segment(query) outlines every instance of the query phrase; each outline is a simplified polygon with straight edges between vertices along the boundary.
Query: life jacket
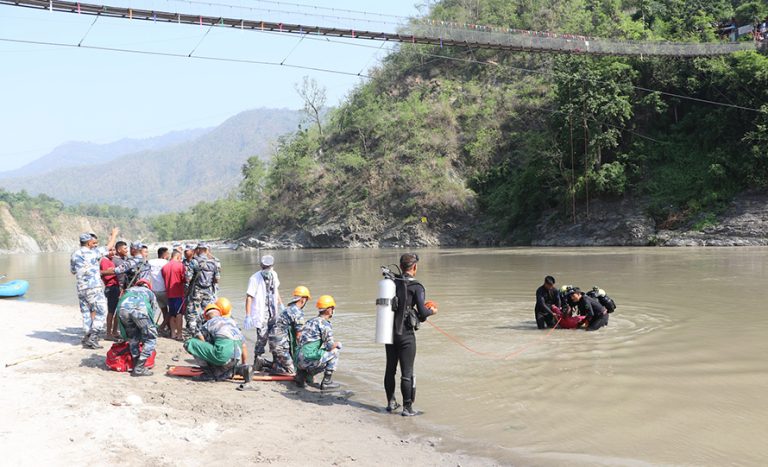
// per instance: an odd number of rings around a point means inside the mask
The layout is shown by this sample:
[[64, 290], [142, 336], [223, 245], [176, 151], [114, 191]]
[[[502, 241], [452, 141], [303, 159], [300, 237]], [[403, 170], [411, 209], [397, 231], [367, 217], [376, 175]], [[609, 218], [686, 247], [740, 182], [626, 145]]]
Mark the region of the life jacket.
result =
[[197, 276], [196, 285], [199, 288], [204, 289], [208, 289], [212, 287], [217, 268], [214, 261], [203, 257], [199, 257], [198, 262], [199, 268], [199, 272]]
[[[107, 352], [106, 359], [106, 366], [113, 371], [122, 372], [132, 371], [134, 365], [132, 356], [130, 350], [129, 342], [124, 342], [122, 343], [114, 343]], [[156, 352], [153, 350], [150, 356], [145, 363], [145, 367], [150, 368], [154, 367]], [[139, 349], [141, 352], [142, 345], [140, 342]]]

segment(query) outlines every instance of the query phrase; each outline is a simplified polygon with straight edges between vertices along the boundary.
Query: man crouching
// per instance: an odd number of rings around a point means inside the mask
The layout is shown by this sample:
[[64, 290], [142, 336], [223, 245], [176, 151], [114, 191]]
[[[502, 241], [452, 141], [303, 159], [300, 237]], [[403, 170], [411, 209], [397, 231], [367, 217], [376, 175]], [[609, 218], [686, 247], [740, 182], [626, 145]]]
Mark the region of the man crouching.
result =
[[125, 332], [126, 338], [130, 339], [129, 346], [134, 365], [131, 376], [150, 376], [154, 373], [146, 366], [147, 359], [149, 359], [156, 347], [158, 335], [157, 327], [154, 322], [154, 316], [160, 312], [156, 297], [152, 291], [150, 282], [145, 279], [139, 279], [134, 286], [127, 289], [121, 298], [118, 311], [118, 318]]
[[247, 352], [244, 336], [233, 321], [229, 319], [222, 318], [220, 308], [215, 304], [209, 304], [205, 309], [204, 317], [205, 323], [199, 333], [193, 338], [188, 339], [184, 345], [185, 350], [193, 356], [205, 373], [195, 379], [199, 381], [219, 381], [231, 378], [235, 375], [241, 375], [247, 383], [252, 379], [252, 366], [243, 364], [247, 358]]
[[303, 328], [300, 340], [297, 365], [299, 369], [294, 380], [299, 387], [305, 387], [308, 376], [324, 373], [324, 377], [321, 384], [321, 390], [337, 389], [340, 385], [332, 380], [333, 373], [338, 365], [339, 351], [342, 347], [341, 342], [334, 342], [333, 329], [330, 321], [333, 317], [336, 304], [332, 296], [324, 295], [318, 299], [317, 305], [319, 316], [309, 320]]

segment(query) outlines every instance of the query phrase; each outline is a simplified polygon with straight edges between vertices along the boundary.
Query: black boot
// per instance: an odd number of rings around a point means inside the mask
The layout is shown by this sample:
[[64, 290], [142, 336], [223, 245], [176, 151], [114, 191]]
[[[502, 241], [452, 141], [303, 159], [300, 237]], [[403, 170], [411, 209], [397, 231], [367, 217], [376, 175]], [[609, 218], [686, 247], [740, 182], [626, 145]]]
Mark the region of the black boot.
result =
[[243, 377], [245, 383], [249, 383], [252, 381], [253, 371], [251, 365], [237, 365], [235, 368], [235, 374]]
[[410, 402], [405, 401], [401, 415], [405, 417], [408, 417], [415, 416], [419, 413], [412, 407], [412, 403]]
[[327, 390], [338, 389], [340, 386], [340, 384], [332, 381], [333, 370], [326, 370], [322, 381], [320, 387], [321, 390]]
[[262, 371], [265, 365], [265, 360], [259, 356], [255, 356], [254, 358], [253, 367], [253, 371], [257, 372]]
[[131, 376], [137, 376], [135, 377], [144, 376], [150, 376], [154, 373], [149, 369], [145, 367], [146, 359], [137, 359], [134, 367], [132, 373], [131, 371]]
[[392, 397], [389, 401], [386, 410], [389, 413], [394, 413], [394, 411], [398, 409], [400, 406], [394, 397]]
[[302, 388], [306, 387], [307, 372], [304, 370], [299, 369], [296, 373], [294, 380], [295, 384], [299, 387]]

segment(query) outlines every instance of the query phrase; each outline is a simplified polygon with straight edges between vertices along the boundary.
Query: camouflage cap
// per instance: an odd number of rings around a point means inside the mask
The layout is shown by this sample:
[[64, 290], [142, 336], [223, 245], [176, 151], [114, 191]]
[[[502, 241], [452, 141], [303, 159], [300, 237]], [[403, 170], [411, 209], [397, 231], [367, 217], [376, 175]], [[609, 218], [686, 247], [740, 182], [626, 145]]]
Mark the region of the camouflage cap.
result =
[[80, 234], [79, 239], [81, 243], [84, 243], [97, 238], [96, 234], [90, 232], [87, 232]]
[[139, 241], [135, 242], [132, 242], [130, 246], [131, 249], [138, 250], [145, 246]]
[[209, 247], [208, 244], [204, 242], [200, 242], [197, 246], [198, 249], [206, 249], [206, 251]]
[[185, 244], [184, 249], [186, 251], [190, 250], [194, 250], [196, 249], [196, 245], [195, 244], [187, 243], [189, 244]]

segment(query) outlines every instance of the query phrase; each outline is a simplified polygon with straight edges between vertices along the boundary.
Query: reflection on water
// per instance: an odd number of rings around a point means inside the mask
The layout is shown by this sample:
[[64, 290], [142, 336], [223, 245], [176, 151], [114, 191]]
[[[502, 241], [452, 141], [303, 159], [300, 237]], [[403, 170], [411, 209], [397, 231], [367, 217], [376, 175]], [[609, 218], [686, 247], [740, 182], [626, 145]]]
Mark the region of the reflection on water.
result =
[[[768, 412], [760, 397], [768, 384], [765, 361], [768, 325], [761, 295], [768, 249], [502, 249], [421, 251], [420, 279], [441, 309], [434, 322], [478, 351], [505, 354], [526, 350], [505, 361], [470, 354], [427, 325], [418, 334], [417, 374], [419, 390], [416, 406], [426, 413], [414, 421], [380, 415], [382, 423], [397, 428], [414, 424], [424, 430], [437, 430], [457, 448], [525, 464], [633, 464], [652, 463], [697, 464], [763, 464], [768, 457], [766, 444]], [[297, 284], [308, 285], [313, 295], [332, 294], [340, 305], [333, 322], [338, 339], [345, 343], [338, 375], [364, 404], [383, 404], [383, 348], [373, 343], [376, 293], [380, 264], [396, 262], [401, 250], [325, 250], [275, 252], [284, 299]], [[596, 333], [561, 329], [544, 338], [533, 322], [533, 292], [547, 273], [555, 275], [559, 282], [589, 287], [599, 285], [618, 301], [608, 327]], [[32, 283], [27, 300], [76, 305], [74, 282], [68, 271], [67, 254], [0, 256], [0, 273]], [[257, 253], [220, 252], [224, 268], [222, 293], [233, 301], [236, 317], [243, 317], [245, 283], [258, 266]]]

